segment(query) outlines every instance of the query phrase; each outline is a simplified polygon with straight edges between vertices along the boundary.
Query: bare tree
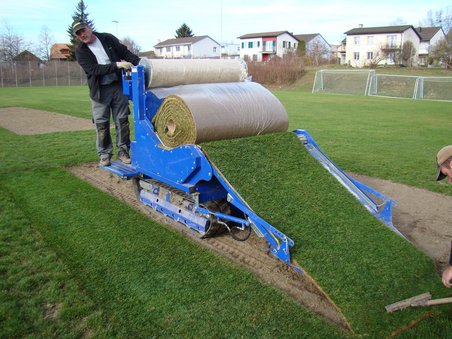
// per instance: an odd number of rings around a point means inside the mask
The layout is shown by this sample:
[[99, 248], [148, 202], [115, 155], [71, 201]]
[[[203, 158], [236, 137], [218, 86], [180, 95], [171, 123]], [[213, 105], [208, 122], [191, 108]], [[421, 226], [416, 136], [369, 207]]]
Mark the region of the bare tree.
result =
[[445, 65], [448, 69], [452, 69], [452, 44], [450, 44], [444, 39], [443, 39], [433, 46], [431, 52], [431, 56], [436, 62], [440, 63], [444, 63]]
[[330, 50], [325, 44], [321, 43], [318, 41], [313, 41], [309, 46], [307, 50], [307, 55], [312, 58], [314, 66], [315, 65], [316, 66], [320, 65], [320, 63], [327, 61], [329, 61], [331, 51]]
[[373, 54], [373, 58], [370, 60], [369, 65], [370, 68], [373, 69], [377, 68], [378, 64], [385, 59], [385, 55], [382, 54], [384, 53], [377, 52]]
[[121, 41], [130, 51], [136, 55], [140, 54], [141, 48], [138, 44], [136, 44], [134, 40], [128, 36]]
[[21, 52], [27, 49], [30, 49], [31, 45], [24, 40], [23, 37], [15, 33], [12, 26], [5, 22], [4, 25], [4, 31], [0, 35], [0, 61], [10, 61]]
[[452, 27], [452, 7], [446, 7], [446, 8], [438, 10], [434, 12], [432, 10], [428, 11], [426, 19], [422, 22], [422, 25], [431, 26], [438, 26], [442, 27], [445, 33], [447, 34]]
[[46, 25], [42, 26], [41, 31], [39, 37], [38, 44], [36, 48], [36, 52], [39, 57], [43, 60], [49, 61], [51, 56], [51, 48], [54, 43], [53, 36], [51, 36], [50, 31]]
[[413, 66], [413, 58], [416, 54], [416, 50], [413, 43], [410, 41], [405, 41], [402, 46], [400, 55], [402, 60], [403, 65], [405, 65], [411, 67]]

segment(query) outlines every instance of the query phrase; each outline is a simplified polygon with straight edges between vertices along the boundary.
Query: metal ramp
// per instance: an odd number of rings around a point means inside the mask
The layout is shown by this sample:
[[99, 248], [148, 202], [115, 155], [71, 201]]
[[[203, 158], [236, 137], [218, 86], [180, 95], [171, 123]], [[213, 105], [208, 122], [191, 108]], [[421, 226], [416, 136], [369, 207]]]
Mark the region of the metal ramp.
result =
[[122, 178], [123, 179], [130, 179], [134, 177], [138, 176], [139, 172], [135, 168], [120, 161], [113, 161], [110, 166], [101, 166], [101, 168], [110, 172]]
[[322, 165], [326, 169], [363, 205], [366, 209], [392, 230], [403, 237], [403, 234], [392, 224], [392, 207], [397, 205], [397, 203], [389, 197], [366, 185], [352, 178], [344, 172], [330, 159], [324, 154], [308, 132], [306, 130], [298, 129], [293, 131], [313, 157], [317, 159]]

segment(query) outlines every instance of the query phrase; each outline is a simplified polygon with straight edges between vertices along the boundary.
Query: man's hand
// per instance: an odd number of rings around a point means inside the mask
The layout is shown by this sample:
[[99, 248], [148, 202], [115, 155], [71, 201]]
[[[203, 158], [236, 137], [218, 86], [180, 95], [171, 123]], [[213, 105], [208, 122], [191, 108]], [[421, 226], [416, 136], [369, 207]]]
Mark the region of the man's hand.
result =
[[452, 286], [452, 266], [448, 266], [448, 268], [443, 272], [442, 277], [442, 281], [445, 286], [449, 288], [451, 288]]
[[132, 69], [130, 68], [134, 65], [132, 63], [124, 61], [120, 61], [122, 62], [116, 62], [116, 66], [120, 69], [126, 69], [124, 70]]

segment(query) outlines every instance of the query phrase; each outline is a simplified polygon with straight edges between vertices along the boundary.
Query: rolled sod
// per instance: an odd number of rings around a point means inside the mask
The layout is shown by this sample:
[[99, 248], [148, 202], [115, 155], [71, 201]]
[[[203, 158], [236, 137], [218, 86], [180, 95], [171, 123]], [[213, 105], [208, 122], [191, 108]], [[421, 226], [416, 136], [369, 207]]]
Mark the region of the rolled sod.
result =
[[184, 144], [193, 144], [207, 141], [237, 138], [269, 133], [286, 131], [288, 127], [288, 115], [281, 103], [271, 92], [259, 84], [252, 82], [237, 82], [235, 83], [223, 83], [197, 84], [167, 88], [161, 88], [153, 90], [153, 94], [160, 98], [165, 98], [153, 121], [156, 132], [166, 147], [173, 147]]
[[428, 291], [439, 298], [446, 293], [431, 259], [416, 249], [411, 243], [388, 228], [372, 215], [311, 156], [293, 133], [287, 132], [231, 140], [202, 143], [203, 150], [255, 212], [295, 241], [295, 245], [292, 249], [292, 256], [319, 284], [343, 312], [356, 333], [360, 335], [386, 336], [433, 310], [424, 308], [413, 308], [391, 314], [386, 314], [385, 305]]

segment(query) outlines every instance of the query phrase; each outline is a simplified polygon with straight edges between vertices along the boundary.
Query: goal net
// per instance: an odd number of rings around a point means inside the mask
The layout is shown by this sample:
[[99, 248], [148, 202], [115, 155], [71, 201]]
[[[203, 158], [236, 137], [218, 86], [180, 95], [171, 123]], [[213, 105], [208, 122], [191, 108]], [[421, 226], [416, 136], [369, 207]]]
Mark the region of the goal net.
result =
[[452, 101], [452, 77], [419, 77], [418, 82], [416, 94], [416, 99], [441, 100]]
[[376, 72], [373, 70], [320, 70], [316, 72], [313, 86], [312, 93], [320, 92], [338, 94], [363, 95], [367, 95], [371, 79]]
[[384, 74], [375, 74], [370, 83], [368, 95], [389, 97], [400, 98], [415, 98], [416, 96], [417, 82], [418, 76], [408, 76]]

